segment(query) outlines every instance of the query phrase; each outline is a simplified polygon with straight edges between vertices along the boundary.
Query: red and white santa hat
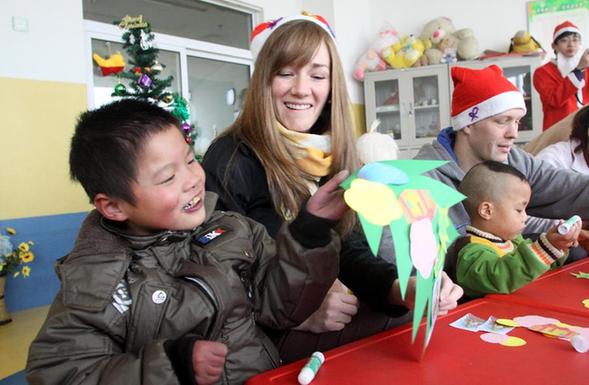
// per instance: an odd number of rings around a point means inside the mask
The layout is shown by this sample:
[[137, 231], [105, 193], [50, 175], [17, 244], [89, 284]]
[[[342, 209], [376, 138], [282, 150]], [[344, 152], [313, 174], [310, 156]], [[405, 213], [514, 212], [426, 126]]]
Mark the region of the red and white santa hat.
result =
[[501, 68], [494, 64], [483, 69], [472, 69], [456, 66], [452, 67], [451, 74], [454, 85], [451, 116], [452, 126], [455, 131], [460, 130], [467, 126], [489, 117], [502, 113], [511, 109], [518, 108], [526, 112], [526, 107], [522, 93], [503, 75]]
[[553, 42], [556, 43], [556, 40], [563, 34], [569, 32], [580, 34], [578, 35], [581, 36], [581, 33], [577, 26], [572, 23], [573, 22], [568, 21], [564, 21], [564, 22], [556, 26], [554, 30], [553, 37]]
[[301, 13], [303, 14], [286, 17], [282, 17], [272, 20], [260, 23], [253, 29], [250, 41], [250, 52], [251, 50], [253, 60], [255, 61], [264, 44], [270, 35], [281, 26], [293, 20], [306, 20], [318, 25], [324, 29], [333, 39], [335, 43], [335, 35], [332, 29], [326, 20], [321, 15], [315, 15], [305, 12]]

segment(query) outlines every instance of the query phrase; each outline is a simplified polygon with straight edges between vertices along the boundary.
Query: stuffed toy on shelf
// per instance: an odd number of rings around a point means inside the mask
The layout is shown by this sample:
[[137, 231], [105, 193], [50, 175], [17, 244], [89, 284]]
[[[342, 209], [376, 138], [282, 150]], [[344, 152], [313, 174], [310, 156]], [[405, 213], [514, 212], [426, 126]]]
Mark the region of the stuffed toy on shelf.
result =
[[528, 32], [524, 30], [520, 30], [512, 37], [508, 53], [517, 53], [526, 54], [537, 53], [541, 53], [545, 52], [540, 43]]
[[385, 61], [394, 56], [393, 46], [399, 41], [398, 33], [390, 24], [385, 23], [379, 31], [378, 36], [371, 44], [367, 51], [362, 54], [357, 61], [354, 69], [353, 76], [356, 80], [363, 81], [366, 72], [371, 71], [378, 71], [386, 69], [387, 65]]
[[455, 50], [457, 60], [471, 60], [480, 55], [478, 41], [474, 35], [474, 33], [471, 28], [456, 29], [451, 19], [446, 17], [438, 17], [428, 22], [424, 27], [420, 36], [423, 41], [431, 41], [431, 47], [425, 50], [425, 54], [428, 60], [429, 64], [439, 64], [447, 54]]

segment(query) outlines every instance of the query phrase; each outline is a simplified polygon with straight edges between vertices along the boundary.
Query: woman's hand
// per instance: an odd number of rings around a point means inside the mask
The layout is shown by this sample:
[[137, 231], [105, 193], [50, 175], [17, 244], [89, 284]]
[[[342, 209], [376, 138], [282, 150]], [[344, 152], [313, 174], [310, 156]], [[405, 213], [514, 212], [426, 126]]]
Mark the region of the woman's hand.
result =
[[347, 178], [350, 173], [346, 170], [342, 170], [319, 188], [317, 192], [308, 200], [306, 207], [307, 211], [315, 216], [335, 221], [340, 219], [347, 210], [347, 206], [343, 198], [344, 190], [339, 187], [339, 184]]
[[351, 320], [353, 316], [357, 313], [359, 304], [357, 297], [350, 293], [348, 288], [336, 279], [323, 301], [319, 309], [313, 313], [310, 317], [294, 329], [302, 331], [310, 331], [314, 333], [321, 333], [331, 331], [337, 331], [343, 329]]

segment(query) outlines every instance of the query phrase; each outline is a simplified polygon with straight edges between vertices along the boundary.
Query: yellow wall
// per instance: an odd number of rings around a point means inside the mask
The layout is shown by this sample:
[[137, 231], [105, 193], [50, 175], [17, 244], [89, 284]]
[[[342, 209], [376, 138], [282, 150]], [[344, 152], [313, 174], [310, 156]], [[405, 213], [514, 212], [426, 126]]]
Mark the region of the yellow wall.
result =
[[87, 108], [86, 85], [63, 82], [43, 81], [7, 78], [0, 78], [0, 110], [1, 114], [0, 153], [0, 219], [16, 218], [78, 212], [91, 209], [80, 186], [69, 181], [68, 161], [69, 143], [77, 116]]

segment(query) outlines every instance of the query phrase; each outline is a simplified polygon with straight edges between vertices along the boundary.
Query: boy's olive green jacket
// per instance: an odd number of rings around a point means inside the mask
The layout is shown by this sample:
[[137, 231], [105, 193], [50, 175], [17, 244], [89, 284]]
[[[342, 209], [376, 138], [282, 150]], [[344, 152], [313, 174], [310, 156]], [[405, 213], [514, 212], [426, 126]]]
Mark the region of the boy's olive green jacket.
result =
[[302, 232], [289, 231], [293, 226], [283, 225], [276, 242], [268, 236], [263, 226], [239, 214], [215, 211], [216, 195], [208, 192], [205, 204], [207, 215], [205, 222], [193, 231], [169, 231], [153, 236], [127, 236], [107, 222], [95, 211], [90, 213], [82, 225], [74, 250], [57, 264], [56, 269], [61, 282], [61, 288], [38, 335], [30, 347], [27, 368], [29, 384], [180, 385], [177, 372], [190, 367], [190, 348], [178, 356], [186, 361], [171, 363], [169, 347], [186, 337], [219, 341], [229, 346], [220, 384], [240, 384], [254, 374], [279, 366], [277, 351], [258, 325], [281, 329], [298, 325], [317, 309], [338, 273], [339, 238], [334, 231], [327, 229], [321, 246], [309, 249], [300, 244]]

